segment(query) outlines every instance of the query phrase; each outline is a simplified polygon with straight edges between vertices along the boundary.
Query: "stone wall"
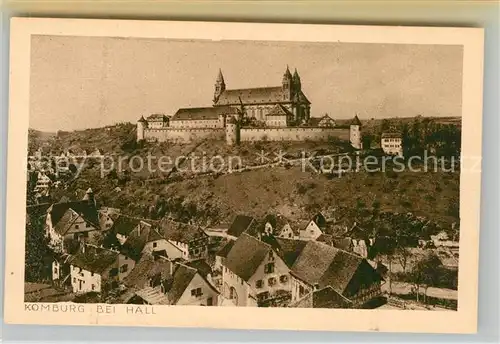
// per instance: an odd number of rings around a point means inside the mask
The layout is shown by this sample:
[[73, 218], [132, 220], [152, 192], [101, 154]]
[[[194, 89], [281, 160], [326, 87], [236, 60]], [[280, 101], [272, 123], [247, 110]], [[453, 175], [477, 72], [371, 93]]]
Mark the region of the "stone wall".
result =
[[151, 140], [161, 142], [169, 141], [186, 143], [189, 142], [207, 138], [214, 139], [223, 140], [225, 137], [225, 132], [224, 128], [217, 129], [209, 128], [199, 128], [177, 129], [168, 128], [156, 129], [145, 129], [144, 136], [144, 140]]
[[297, 128], [242, 128], [240, 131], [240, 141], [302, 141], [306, 140], [317, 141], [325, 141], [332, 137], [344, 140], [349, 141], [350, 130], [342, 128], [331, 128], [309, 127], [299, 127]]

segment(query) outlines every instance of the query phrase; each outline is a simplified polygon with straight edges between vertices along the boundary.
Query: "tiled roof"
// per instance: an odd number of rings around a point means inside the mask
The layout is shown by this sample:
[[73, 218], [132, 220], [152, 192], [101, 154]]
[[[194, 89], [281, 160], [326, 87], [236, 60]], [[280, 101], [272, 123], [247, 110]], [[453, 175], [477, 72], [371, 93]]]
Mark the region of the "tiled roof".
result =
[[182, 108], [178, 110], [172, 118], [172, 121], [181, 120], [211, 120], [218, 119], [219, 115], [230, 114], [237, 114], [237, 109], [228, 105], [223, 107], [208, 107], [186, 108]]
[[160, 221], [158, 231], [165, 239], [184, 243], [188, 243], [194, 239], [202, 237], [206, 235], [201, 229], [193, 225], [177, 222], [165, 218]]
[[172, 283], [167, 293], [169, 300], [171, 304], [176, 304], [182, 295], [189, 285], [191, 281], [197, 273], [196, 269], [185, 265], [179, 264], [175, 271], [173, 275]]
[[114, 221], [111, 229], [114, 233], [118, 234], [127, 235], [132, 232], [135, 227], [140, 223], [141, 219], [127, 216], [125, 215], [119, 215]]
[[84, 251], [80, 250], [77, 254], [73, 255], [69, 260], [70, 264], [81, 268], [91, 272], [97, 273], [101, 273], [107, 269], [116, 262], [119, 255], [119, 253], [115, 251], [108, 250], [103, 248], [95, 247], [87, 245]]
[[238, 237], [247, 230], [250, 226], [255, 220], [253, 217], [244, 215], [236, 215], [236, 216], [232, 223], [227, 232], [227, 234], [232, 236], [234, 237]]
[[283, 105], [279, 104], [275, 106], [274, 106], [268, 114], [265, 115], [268, 116], [287, 116], [291, 115], [290, 111], [287, 110]]
[[169, 118], [164, 114], [151, 114], [151, 115], [147, 117], [147, 121], [149, 122], [149, 121], [153, 122], [158, 121], [165, 121]]
[[345, 251], [351, 251], [352, 247], [352, 239], [348, 238], [338, 238], [328, 234], [322, 234], [315, 240], [319, 242], [324, 242], [324, 243], [335, 247]]
[[247, 281], [252, 277], [264, 259], [271, 250], [271, 246], [247, 234], [243, 233], [235, 242], [226, 259], [225, 266], [241, 278]]
[[[71, 209], [85, 220], [93, 225], [94, 227], [99, 228], [98, 212], [94, 204], [86, 200], [80, 200], [82, 201], [77, 201], [58, 203], [53, 204], [49, 210], [51, 217], [52, 226], [56, 228], [59, 234], [64, 234], [74, 220], [76, 220], [74, 213], [70, 212], [68, 214], [68, 209]], [[58, 223], [62, 221], [62, 223]]]
[[166, 259], [161, 258], [155, 259], [151, 256], [147, 256], [140, 259], [129, 274], [124, 280], [124, 282], [128, 287], [143, 288], [147, 286], [149, 279], [153, 277], [160, 273], [163, 278], [167, 278], [170, 274], [170, 270], [172, 262]]
[[276, 240], [278, 247], [275, 248], [278, 254], [283, 260], [289, 268], [292, 267], [295, 262], [308, 242], [304, 240], [286, 239], [277, 237]]
[[144, 288], [143, 289], [137, 290], [135, 294], [147, 302], [151, 305], [168, 305], [169, 301], [165, 294], [161, 293], [160, 289], [158, 288], [153, 288], [148, 286]]
[[243, 104], [262, 104], [266, 103], [289, 102], [289, 101], [284, 100], [284, 95], [282, 87], [279, 86], [275, 87], [265, 87], [257, 88], [237, 89], [225, 90], [219, 97], [215, 105], [240, 105], [240, 99]]
[[207, 276], [212, 274], [212, 269], [205, 259], [196, 259], [198, 260], [193, 260], [186, 263], [186, 265], [195, 269], [199, 272], [198, 273], [205, 278], [207, 278]]
[[363, 261], [363, 258], [350, 253], [322, 243], [314, 241], [309, 241], [303, 249], [301, 253], [291, 268], [293, 275], [306, 282], [311, 285], [317, 284], [321, 287], [331, 286], [336, 290], [343, 293], [354, 274]]
[[381, 138], [402, 138], [402, 134], [401, 133], [393, 132], [384, 132], [383, 134], [382, 132]]
[[141, 254], [146, 244], [150, 242], [163, 239], [162, 235], [160, 235], [156, 229], [150, 224], [141, 220], [137, 227], [132, 231], [127, 239], [123, 245], [122, 252], [131, 258], [137, 261], [141, 256]]
[[336, 291], [330, 286], [328, 286], [322, 289], [317, 290], [312, 293], [313, 301], [313, 308], [347, 308], [352, 302]]
[[235, 241], [233, 240], [229, 240], [221, 249], [216, 252], [216, 256], [220, 256], [221, 257], [226, 258], [229, 252], [233, 246]]

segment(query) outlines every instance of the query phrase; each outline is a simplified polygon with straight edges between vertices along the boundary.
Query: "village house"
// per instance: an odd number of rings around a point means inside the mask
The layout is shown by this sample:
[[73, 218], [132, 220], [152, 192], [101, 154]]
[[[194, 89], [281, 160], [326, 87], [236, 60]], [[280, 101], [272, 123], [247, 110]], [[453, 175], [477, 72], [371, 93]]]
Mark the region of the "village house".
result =
[[343, 309], [352, 307], [352, 302], [336, 291], [330, 286], [329, 286], [310, 292], [295, 302], [289, 305], [289, 307], [298, 308], [343, 308]]
[[298, 231], [294, 231], [288, 220], [283, 216], [279, 214], [275, 215], [270, 214], [265, 217], [263, 222], [264, 224], [264, 230], [263, 228], [264, 233], [268, 235], [272, 234], [276, 237], [287, 238], [298, 238]]
[[111, 230], [115, 221], [117, 220], [120, 214], [121, 210], [116, 208], [104, 207], [100, 207], [98, 211], [99, 220], [100, 226], [103, 230]]
[[336, 123], [334, 119], [332, 118], [327, 114], [326, 114], [322, 117], [321, 117], [318, 123], [318, 126], [321, 127], [335, 127], [336, 125]]
[[292, 303], [296, 302], [314, 291], [329, 287], [342, 296], [351, 302], [352, 308], [360, 307], [369, 301], [381, 295], [381, 284], [382, 278], [378, 272], [363, 258], [359, 256], [316, 241], [308, 241], [296, 259], [291, 268], [291, 279]]
[[87, 193], [84, 200], [78, 201], [55, 203], [48, 209], [47, 213], [45, 231], [46, 236], [49, 240], [49, 246], [57, 252], [64, 252], [71, 248], [70, 246], [81, 241], [88, 242], [95, 242], [100, 235], [101, 231], [99, 224], [98, 212], [92, 194]]
[[385, 132], [387, 133], [382, 133], [381, 138], [381, 147], [384, 153], [388, 155], [403, 156], [403, 139], [401, 134], [399, 133]]
[[299, 238], [305, 240], [315, 240], [323, 234], [323, 232], [316, 222], [313, 220], [309, 220], [311, 221], [303, 221], [299, 222], [298, 227], [300, 228], [299, 233]]
[[139, 218], [133, 217], [128, 216], [124, 214], [119, 214], [116, 218], [112, 218], [107, 221], [107, 223], [112, 223], [110, 230], [116, 237], [119, 243], [122, 245], [124, 244], [134, 229], [142, 223], [144, 226], [148, 226], [150, 224], [145, 221]]
[[200, 270], [193, 266], [171, 261], [164, 257], [145, 257], [137, 264], [136, 268], [128, 277], [124, 283], [131, 289], [125, 294], [126, 302], [130, 304], [146, 304], [153, 305], [157, 304], [168, 305], [181, 305], [214, 306], [218, 305], [218, 297], [219, 293], [209, 280], [210, 275], [207, 271], [205, 266], [200, 267]]
[[[183, 250], [173, 243], [166, 239], [164, 235], [158, 231], [157, 224], [153, 224], [146, 222], [143, 220], [139, 220], [137, 224], [129, 234], [126, 240], [123, 244], [121, 250], [123, 252], [137, 262], [141, 259], [141, 257], [160, 253], [165, 256], [171, 259], [181, 258], [185, 258]], [[127, 223], [132, 225], [136, 222], [127, 222]]]
[[[70, 265], [71, 284], [74, 293], [85, 293], [92, 292], [101, 293], [107, 288], [116, 288], [119, 282], [126, 278], [135, 265], [134, 261], [125, 255], [117, 251], [110, 250], [91, 245], [82, 244], [80, 251], [76, 254], [70, 257], [67, 261]], [[105, 286], [108, 282], [110, 286]]]
[[289, 269], [286, 264], [272, 248], [269, 244], [263, 242], [245, 233], [243, 233], [235, 242], [226, 257], [222, 271], [223, 297], [232, 300], [235, 306], [255, 306], [267, 304], [275, 299], [289, 296], [290, 288], [290, 282]]
[[182, 258], [188, 260], [203, 258], [207, 256], [208, 252], [209, 237], [205, 232], [198, 227], [191, 225], [178, 222], [165, 218], [160, 221], [159, 226], [159, 230], [164, 238], [166, 239], [182, 252]]
[[227, 232], [228, 239], [229, 238], [235, 240], [243, 233], [249, 230], [252, 226], [256, 226], [257, 222], [253, 217], [245, 215], [237, 214], [239, 215], [236, 215]]
[[45, 191], [49, 189], [52, 183], [52, 181], [46, 174], [42, 172], [38, 172], [36, 176], [36, 182], [34, 190], [36, 192], [41, 192]]

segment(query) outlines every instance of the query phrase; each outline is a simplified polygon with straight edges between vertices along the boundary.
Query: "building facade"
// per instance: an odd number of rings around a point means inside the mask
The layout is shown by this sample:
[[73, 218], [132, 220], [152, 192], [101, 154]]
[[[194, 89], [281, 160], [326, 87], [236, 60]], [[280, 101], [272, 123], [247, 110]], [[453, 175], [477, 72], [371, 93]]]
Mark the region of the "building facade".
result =
[[399, 156], [403, 156], [403, 141], [401, 133], [383, 133], [381, 136], [381, 148], [385, 154]]

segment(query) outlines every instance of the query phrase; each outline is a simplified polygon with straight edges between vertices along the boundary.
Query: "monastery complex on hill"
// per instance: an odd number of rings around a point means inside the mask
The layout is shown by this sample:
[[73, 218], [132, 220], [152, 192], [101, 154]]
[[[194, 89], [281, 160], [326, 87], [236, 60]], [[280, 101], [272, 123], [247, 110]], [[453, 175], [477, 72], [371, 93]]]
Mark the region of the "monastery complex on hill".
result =
[[220, 69], [216, 80], [212, 107], [181, 108], [171, 117], [161, 114], [150, 115], [147, 119], [141, 117], [137, 123], [137, 140], [186, 142], [207, 138], [226, 140], [228, 145], [235, 145], [242, 141], [302, 141], [306, 140], [323, 141], [333, 137], [349, 141], [354, 148], [361, 149], [361, 124], [356, 115], [349, 127], [339, 127], [335, 125], [335, 121], [327, 115], [321, 118], [311, 118], [310, 114], [311, 104], [302, 89], [300, 77], [296, 69], [292, 74], [287, 66], [280, 86], [239, 89], [227, 89], [225, 81]]

